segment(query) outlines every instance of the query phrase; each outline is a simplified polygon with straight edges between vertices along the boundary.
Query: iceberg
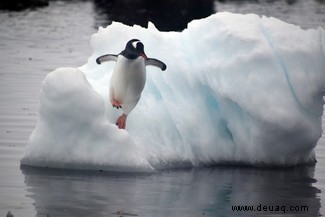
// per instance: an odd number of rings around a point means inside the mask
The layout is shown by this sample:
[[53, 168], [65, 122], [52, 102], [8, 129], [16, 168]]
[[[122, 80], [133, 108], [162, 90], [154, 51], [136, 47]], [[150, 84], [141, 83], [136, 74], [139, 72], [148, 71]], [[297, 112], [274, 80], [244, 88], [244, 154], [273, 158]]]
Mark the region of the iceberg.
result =
[[[207, 166], [219, 164], [240, 164], [258, 166], [291, 166], [315, 162], [314, 148], [322, 134], [321, 118], [323, 113], [323, 98], [325, 87], [325, 61], [324, 50], [325, 40], [323, 28], [303, 30], [298, 26], [284, 22], [278, 19], [250, 14], [245, 15], [221, 12], [204, 19], [192, 21], [183, 32], [159, 32], [151, 22], [146, 29], [139, 26], [129, 26], [116, 22], [105, 28], [101, 27], [91, 38], [92, 54], [85, 65], [77, 68], [60, 68], [48, 74], [42, 84], [40, 96], [40, 103], [38, 123], [30, 137], [21, 164], [25, 165], [60, 168], [89, 169], [116, 171], [153, 171], [166, 168]], [[126, 130], [120, 130], [114, 124], [120, 112], [111, 106], [108, 100], [109, 80], [115, 65], [114, 61], [97, 66], [96, 58], [107, 53], [119, 53], [124, 47], [126, 42], [133, 38], [139, 38], [144, 44], [146, 54], [150, 57], [158, 58], [167, 64], [167, 70], [163, 72], [153, 67], [147, 67], [147, 81], [138, 104], [129, 116]]]

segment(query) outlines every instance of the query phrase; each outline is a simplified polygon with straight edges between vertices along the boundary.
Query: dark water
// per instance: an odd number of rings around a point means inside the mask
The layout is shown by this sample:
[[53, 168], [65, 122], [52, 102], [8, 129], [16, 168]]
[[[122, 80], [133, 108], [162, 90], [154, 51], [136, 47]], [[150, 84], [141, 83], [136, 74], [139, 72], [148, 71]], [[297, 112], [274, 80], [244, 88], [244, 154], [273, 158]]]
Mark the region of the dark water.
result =
[[[168, 171], [148, 175], [138, 174], [104, 174], [99, 172], [89, 173], [74, 171], [42, 170], [30, 168], [20, 168], [20, 161], [28, 138], [36, 124], [38, 113], [38, 92], [42, 81], [47, 73], [58, 67], [65, 66], [80, 66], [86, 62], [91, 53], [89, 43], [90, 37], [100, 25], [106, 26], [113, 21], [120, 21], [130, 25], [135, 23], [139, 25], [146, 26], [149, 19], [161, 30], [181, 31], [190, 20], [207, 16], [218, 11], [228, 11], [242, 13], [255, 13], [278, 17], [285, 21], [297, 24], [305, 28], [325, 27], [325, 5], [322, 1], [306, 0], [222, 1], [153, 1], [137, 0], [131, 1], [123, 0], [109, 1], [88, 1], [49, 1], [49, 6], [41, 7], [19, 11], [0, 10], [0, 195], [0, 216], [5, 216], [9, 210], [17, 217], [42, 216], [158, 216], [309, 216], [325, 215], [324, 203], [325, 197], [325, 144], [324, 137], [319, 141], [316, 151], [318, 163], [313, 166], [309, 166], [285, 169], [263, 169], [239, 167], [221, 167], [201, 169]], [[238, 205], [253, 205], [256, 211], [250, 212], [231, 210]], [[264, 206], [269, 209], [273, 211], [263, 211]], [[290, 211], [291, 207], [298, 211]]]
[[[51, 216], [70, 216], [71, 212], [75, 216], [119, 216], [117, 212], [122, 211], [137, 216], [143, 216], [147, 217], [160, 216], [242, 216], [252, 215], [256, 216], [276, 214], [280, 215], [287, 214], [303, 216], [317, 216], [322, 201], [317, 196], [321, 191], [311, 185], [317, 181], [313, 177], [313, 168], [306, 167], [280, 170], [270, 169], [263, 169], [220, 167], [219, 168], [171, 171], [167, 171], [152, 175], [130, 174], [109, 174], [72, 172], [68, 171], [27, 169], [22, 171], [29, 196], [34, 202], [39, 215], [51, 213]], [[232, 210], [232, 206], [239, 205], [251, 205], [257, 208], [260, 204], [264, 206], [279, 206], [283, 208], [278, 212], [237, 212]], [[307, 206], [309, 211], [288, 212], [291, 206]]]

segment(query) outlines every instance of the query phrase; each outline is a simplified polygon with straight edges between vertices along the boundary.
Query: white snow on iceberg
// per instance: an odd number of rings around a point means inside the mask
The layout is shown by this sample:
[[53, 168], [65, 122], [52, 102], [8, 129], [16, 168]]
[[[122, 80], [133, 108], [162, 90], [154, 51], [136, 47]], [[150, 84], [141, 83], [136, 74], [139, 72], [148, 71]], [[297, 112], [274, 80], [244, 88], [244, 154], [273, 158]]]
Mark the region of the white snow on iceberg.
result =
[[[101, 28], [91, 39], [93, 53], [86, 64], [79, 68], [62, 68], [48, 74], [43, 83], [40, 98], [40, 111], [38, 123], [29, 140], [21, 163], [27, 165], [84, 169], [123, 170], [134, 171], [147, 170], [186, 165], [196, 166], [223, 163], [257, 165], [288, 166], [315, 161], [314, 150], [322, 131], [321, 122], [325, 84], [324, 30], [322, 28], [305, 30], [274, 18], [261, 17], [252, 14], [244, 15], [223, 12], [204, 19], [192, 21], [184, 32], [160, 32], [150, 23], [148, 29], [137, 26], [130, 27], [119, 23], [114, 23], [106, 28]], [[164, 73], [153, 67], [147, 67], [147, 83], [137, 107], [129, 115], [126, 131], [118, 129], [115, 125], [119, 112], [108, 103], [108, 85], [115, 63], [111, 62], [97, 65], [95, 59], [101, 55], [109, 53], [118, 53], [123, 50], [126, 42], [133, 38], [138, 38], [144, 43], [146, 53], [149, 57], [158, 58], [167, 64], [168, 68]]]

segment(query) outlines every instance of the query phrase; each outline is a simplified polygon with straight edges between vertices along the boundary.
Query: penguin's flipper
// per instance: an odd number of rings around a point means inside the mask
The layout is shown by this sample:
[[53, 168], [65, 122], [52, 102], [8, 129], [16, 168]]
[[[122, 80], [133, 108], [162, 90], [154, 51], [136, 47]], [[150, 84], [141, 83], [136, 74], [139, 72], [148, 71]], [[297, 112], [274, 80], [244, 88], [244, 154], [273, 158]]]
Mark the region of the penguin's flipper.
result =
[[166, 64], [161, 61], [157, 59], [151, 58], [147, 58], [145, 64], [146, 66], [149, 65], [155, 66], [160, 68], [162, 71], [166, 70], [167, 67]]
[[96, 59], [96, 63], [99, 64], [103, 63], [101, 62], [112, 61], [117, 61], [117, 59], [118, 55], [112, 54], [108, 54], [101, 56]]

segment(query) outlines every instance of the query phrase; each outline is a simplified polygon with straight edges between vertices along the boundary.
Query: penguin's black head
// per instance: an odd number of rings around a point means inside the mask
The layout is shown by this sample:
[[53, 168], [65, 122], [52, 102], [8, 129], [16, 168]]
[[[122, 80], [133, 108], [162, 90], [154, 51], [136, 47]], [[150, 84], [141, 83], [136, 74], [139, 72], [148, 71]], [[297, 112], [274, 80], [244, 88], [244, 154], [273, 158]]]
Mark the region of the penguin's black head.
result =
[[135, 59], [141, 56], [145, 59], [147, 59], [147, 57], [144, 51], [144, 46], [142, 42], [140, 40], [136, 39], [133, 39], [129, 41], [128, 42], [126, 45], [125, 50], [122, 51], [121, 54], [122, 55], [129, 59]]

